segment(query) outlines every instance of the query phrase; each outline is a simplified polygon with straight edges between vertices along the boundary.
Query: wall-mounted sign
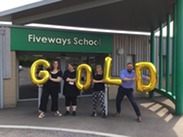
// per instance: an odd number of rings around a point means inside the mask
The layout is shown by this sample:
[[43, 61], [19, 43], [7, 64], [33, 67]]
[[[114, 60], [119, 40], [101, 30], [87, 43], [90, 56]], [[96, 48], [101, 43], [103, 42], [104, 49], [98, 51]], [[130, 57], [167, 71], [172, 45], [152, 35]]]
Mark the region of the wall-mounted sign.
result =
[[68, 31], [52, 30], [35, 29], [27, 28], [18, 28], [12, 27], [11, 30], [11, 50], [20, 51], [36, 51], [57, 52], [72, 52], [93, 53], [112, 53], [112, 35], [108, 34], [95, 33], [79, 32]]

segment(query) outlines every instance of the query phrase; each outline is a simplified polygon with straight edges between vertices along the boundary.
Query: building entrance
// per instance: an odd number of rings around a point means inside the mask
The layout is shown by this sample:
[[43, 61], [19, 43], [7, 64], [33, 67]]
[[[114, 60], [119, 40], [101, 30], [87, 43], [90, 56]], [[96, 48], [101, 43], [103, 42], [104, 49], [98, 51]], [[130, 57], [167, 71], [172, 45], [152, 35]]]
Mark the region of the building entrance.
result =
[[[92, 68], [94, 72], [94, 70], [96, 65], [99, 64], [103, 65], [104, 61], [104, 58], [108, 55], [106, 54], [93, 54], [67, 53], [62, 54], [55, 52], [44, 53], [40, 52], [19, 52], [17, 57], [18, 57], [19, 70], [18, 74], [19, 78], [18, 77], [19, 82], [18, 87], [18, 100], [33, 100], [38, 99], [38, 89], [37, 85], [33, 84], [30, 78], [30, 68], [33, 62], [37, 60], [38, 59], [45, 59], [49, 61], [56, 59], [60, 62], [61, 68], [63, 72], [67, 69], [67, 64], [72, 63], [73, 63], [77, 66], [84, 63], [89, 64]], [[92, 90], [91, 86], [87, 91], [83, 92], [81, 92], [81, 96], [84, 96], [91, 95], [92, 91]], [[63, 94], [63, 86], [64, 82], [62, 80], [61, 85], [61, 92], [59, 96], [62, 97], [63, 97], [62, 92]], [[83, 80], [84, 82], [85, 73], [83, 73]]]

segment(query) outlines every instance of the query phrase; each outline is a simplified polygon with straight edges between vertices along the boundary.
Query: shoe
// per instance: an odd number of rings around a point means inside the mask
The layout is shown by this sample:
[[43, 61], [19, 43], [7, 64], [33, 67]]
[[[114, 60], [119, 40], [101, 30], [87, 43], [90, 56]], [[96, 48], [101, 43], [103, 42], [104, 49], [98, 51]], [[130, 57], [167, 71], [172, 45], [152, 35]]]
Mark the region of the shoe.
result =
[[40, 117], [40, 119], [45, 117], [45, 113], [43, 112], [41, 112], [38, 117], [39, 119]]
[[95, 113], [94, 111], [91, 116], [96, 117], [97, 115], [96, 111]]
[[104, 112], [102, 115], [102, 118], [106, 118], [106, 114]]
[[76, 112], [74, 110], [72, 113], [72, 116], [76, 116]]
[[64, 114], [64, 116], [66, 116], [70, 115], [70, 112], [68, 111], [67, 110]]
[[53, 114], [56, 116], [62, 117], [61, 116], [63, 115], [58, 111], [57, 111]]
[[138, 115], [137, 122], [142, 122], [142, 118], [139, 116]]
[[122, 115], [120, 113], [116, 112], [115, 115], [115, 117], [120, 117]]

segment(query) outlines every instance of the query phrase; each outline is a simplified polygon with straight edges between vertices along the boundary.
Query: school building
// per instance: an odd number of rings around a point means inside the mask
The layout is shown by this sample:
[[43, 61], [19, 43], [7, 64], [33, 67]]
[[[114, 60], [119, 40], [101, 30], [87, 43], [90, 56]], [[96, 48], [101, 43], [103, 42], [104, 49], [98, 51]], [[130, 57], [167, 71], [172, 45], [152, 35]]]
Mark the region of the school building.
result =
[[[67, 63], [71, 62], [71, 61], [77, 64], [87, 63], [93, 67], [97, 64], [103, 64], [106, 56], [111, 56], [113, 60], [112, 69], [112, 76], [118, 76], [121, 69], [125, 68], [127, 62], [133, 62], [150, 61], [156, 65], [158, 73], [158, 83], [157, 88], [153, 91], [159, 93], [171, 99], [176, 105], [176, 114], [183, 114], [183, 85], [180, 81], [183, 72], [180, 72], [183, 68], [182, 62], [180, 58], [182, 58], [183, 32], [183, 1], [181, 0], [155, 0], [147, 1], [139, 0], [135, 1], [131, 0], [76, 0], [78, 1], [72, 0], [53, 0], [51, 1], [43, 1], [7, 11], [0, 13], [0, 21], [11, 21], [14, 25], [6, 26], [0, 26], [0, 108], [15, 107], [17, 102], [22, 99], [20, 96], [20, 92], [22, 72], [19, 67], [22, 61], [27, 57], [31, 57], [35, 59], [42, 58], [49, 60], [56, 58], [60, 60], [62, 70], [65, 70]], [[92, 32], [80, 31], [34, 27], [24, 26], [30, 23], [37, 23], [59, 25], [96, 28], [119, 30], [138, 31], [149, 32], [151, 36], [143, 35], [133, 35], [113, 33]], [[116, 86], [109, 86], [109, 98], [114, 98], [116, 89]], [[172, 38], [170, 38], [170, 22], [174, 20], [174, 34]], [[167, 37], [163, 39], [162, 32], [162, 28], [166, 25], [167, 27]], [[158, 29], [160, 32], [160, 36], [156, 39], [155, 33]], [[28, 70], [25, 75], [28, 80]], [[26, 89], [22, 89], [27, 95]], [[29, 99], [32, 97], [26, 97], [23, 99]], [[172, 78], [172, 86], [170, 83]], [[149, 96], [153, 97], [153, 93]], [[27, 81], [23, 79], [22, 81]]]

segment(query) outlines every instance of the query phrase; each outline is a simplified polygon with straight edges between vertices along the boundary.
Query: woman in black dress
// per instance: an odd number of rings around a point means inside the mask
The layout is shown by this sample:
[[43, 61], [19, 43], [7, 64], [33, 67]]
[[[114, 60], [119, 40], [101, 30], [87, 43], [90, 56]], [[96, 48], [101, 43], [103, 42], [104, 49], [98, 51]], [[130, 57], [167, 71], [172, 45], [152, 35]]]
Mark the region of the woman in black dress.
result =
[[97, 65], [96, 68], [95, 75], [94, 73], [93, 80], [94, 85], [93, 88], [93, 111], [92, 116], [97, 116], [97, 101], [99, 97], [102, 113], [102, 117], [104, 118], [106, 117], [105, 112], [104, 96], [104, 92], [105, 88], [103, 80], [103, 76], [102, 67], [101, 65]]
[[53, 114], [57, 116], [62, 116], [62, 115], [58, 110], [58, 95], [60, 91], [60, 83], [62, 79], [62, 70], [61, 72], [60, 67], [58, 61], [57, 62], [56, 60], [51, 63], [51, 67], [49, 72], [50, 74], [49, 80], [43, 85], [43, 93], [42, 91], [41, 101], [39, 109], [40, 111], [39, 118], [41, 118], [45, 117], [45, 113], [47, 110], [47, 105], [49, 97], [50, 94], [52, 100], [51, 111], [55, 113]]
[[76, 72], [74, 68], [73, 64], [68, 64], [68, 68], [64, 73], [63, 77], [64, 81], [64, 85], [63, 94], [65, 97], [65, 101], [66, 111], [64, 115], [66, 116], [70, 115], [70, 111], [71, 109], [69, 108], [72, 108], [72, 115], [75, 116], [76, 116], [77, 100], [77, 96], [80, 95], [80, 92], [76, 86], [75, 82], [76, 80]]

